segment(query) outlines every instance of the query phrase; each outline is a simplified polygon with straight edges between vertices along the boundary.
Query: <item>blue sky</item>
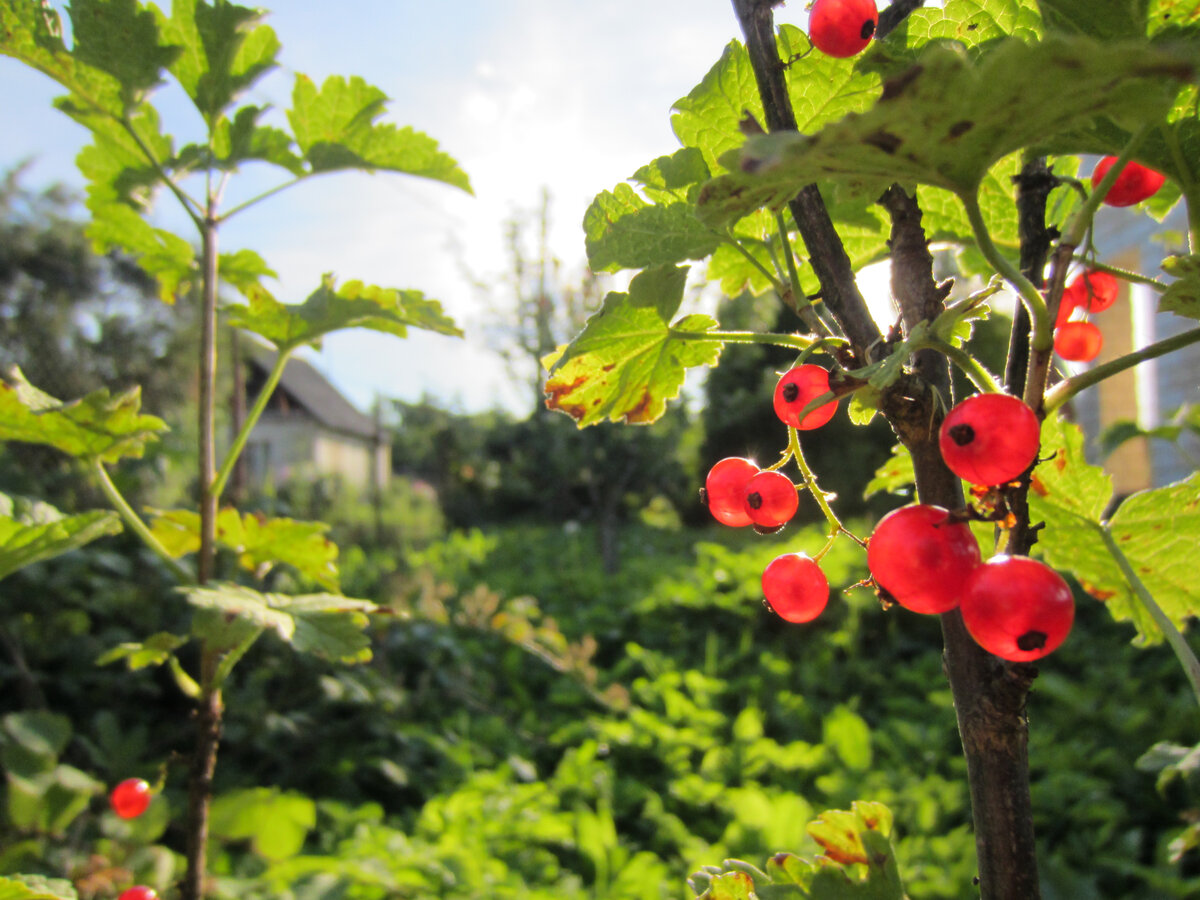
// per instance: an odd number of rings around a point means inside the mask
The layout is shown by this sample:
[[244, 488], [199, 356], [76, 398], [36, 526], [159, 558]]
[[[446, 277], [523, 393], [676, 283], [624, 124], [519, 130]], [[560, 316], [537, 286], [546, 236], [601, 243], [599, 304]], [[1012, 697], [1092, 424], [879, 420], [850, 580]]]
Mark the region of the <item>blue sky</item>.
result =
[[[475, 198], [436, 184], [397, 175], [331, 175], [313, 179], [235, 218], [223, 233], [221, 249], [254, 248], [280, 273], [276, 294], [285, 301], [303, 300], [326, 271], [387, 286], [419, 289], [439, 299], [469, 334], [465, 341], [415, 334], [406, 341], [356, 330], [329, 337], [315, 363], [363, 408], [378, 394], [413, 399], [425, 394], [466, 411], [505, 405], [520, 410], [528, 392], [509, 386], [501, 362], [483, 345], [480, 321], [484, 303], [462, 272], [463, 263], [483, 277], [503, 275], [503, 222], [517, 211], [534, 209], [544, 185], [554, 195], [552, 247], [570, 273], [584, 266], [581, 216], [594, 195], [625, 179], [640, 165], [677, 147], [668, 122], [672, 104], [697, 83], [738, 30], [729, 0], [460, 0], [451, 4], [404, 0], [279, 0], [267, 18], [282, 42], [281, 65], [247, 99], [286, 107], [295, 71], [320, 80], [329, 74], [360, 75], [394, 98], [386, 119], [427, 132], [458, 160], [473, 182]], [[8, 58], [0, 58], [0, 168], [34, 157], [27, 184], [34, 187], [58, 180], [79, 184], [73, 157], [86, 142], [85, 132], [49, 105], [60, 92], [50, 80]], [[177, 90], [161, 91], [166, 127], [180, 143], [197, 138], [196, 120]], [[778, 20], [805, 24], [802, 2], [777, 10]], [[179, 225], [164, 198], [160, 222]]]

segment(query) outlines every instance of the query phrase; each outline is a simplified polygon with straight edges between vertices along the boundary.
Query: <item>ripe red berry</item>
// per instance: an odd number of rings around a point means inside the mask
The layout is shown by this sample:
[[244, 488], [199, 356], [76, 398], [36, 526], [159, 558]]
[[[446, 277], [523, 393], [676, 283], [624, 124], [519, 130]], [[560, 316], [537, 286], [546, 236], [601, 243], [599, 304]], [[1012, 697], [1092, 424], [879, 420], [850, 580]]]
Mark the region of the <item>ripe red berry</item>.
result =
[[902, 606], [918, 613], [943, 613], [957, 606], [969, 575], [980, 563], [981, 557], [977, 542], [966, 524], [950, 522], [947, 510], [933, 505], [913, 505], [895, 510], [883, 517], [868, 540], [868, 566], [875, 582]]
[[1095, 324], [1081, 321], [1072, 321], [1064, 324], [1056, 330], [1054, 338], [1054, 348], [1060, 357], [1066, 360], [1084, 362], [1094, 360], [1103, 346], [1102, 334]]
[[735, 456], [719, 460], [710, 470], [705, 481], [705, 501], [714, 517], [724, 524], [736, 527], [749, 526], [753, 521], [745, 511], [746, 484], [761, 470], [753, 461]]
[[[1155, 194], [1165, 182], [1165, 175], [1130, 160], [1119, 174], [1103, 200], [1104, 204], [1116, 207], [1126, 207], [1142, 202]], [[1116, 160], [1116, 156], [1106, 156], [1098, 162], [1091, 176], [1091, 183], [1094, 190]]]
[[939, 444], [945, 465], [960, 477], [976, 485], [1001, 485], [1016, 479], [1034, 462], [1039, 447], [1040, 427], [1036, 416], [1028, 406], [1016, 397], [997, 393], [986, 393], [972, 396], [958, 404], [947, 414], [940, 431]]
[[150, 785], [144, 780], [135, 778], [130, 778], [121, 782], [114, 787], [110, 794], [110, 804], [113, 810], [119, 817], [127, 819], [136, 818], [145, 812], [148, 807], [152, 797]]
[[1077, 284], [1073, 282], [1064, 287], [1054, 326], [1057, 330], [1069, 321], [1073, 311], [1081, 305], [1081, 299]]
[[789, 478], [777, 471], [763, 471], [751, 478], [745, 487], [744, 511], [753, 523], [761, 527], [769, 529], [777, 528], [790, 520], [798, 508], [799, 497], [795, 486]]
[[119, 896], [118, 900], [158, 900], [158, 895], [154, 889], [144, 886], [134, 886], [122, 892]]
[[812, 7], [809, 23], [809, 38], [813, 45], [826, 55], [839, 58], [851, 57], [862, 51], [869, 43], [875, 32], [878, 20], [878, 14], [874, 0], [816, 0]]
[[1010, 661], [1027, 662], [1041, 658], [1056, 649], [1066, 638], [1073, 624], [1074, 602], [1069, 586], [1054, 570], [1037, 560], [1019, 556], [996, 556], [971, 573], [960, 607], [965, 626], [977, 643], [990, 653]]
[[1097, 313], [1106, 310], [1116, 302], [1119, 292], [1120, 284], [1117, 278], [1107, 272], [1095, 270], [1088, 270], [1076, 276], [1067, 289], [1072, 291], [1076, 304], [1085, 308], [1088, 312]]
[[828, 601], [829, 587], [826, 577], [816, 562], [803, 553], [792, 553], [779, 556], [768, 565], [762, 574], [762, 588], [764, 596], [772, 610], [782, 618], [793, 623], [805, 623], [813, 620], [823, 611]]
[[790, 370], [782, 376], [775, 389], [773, 404], [777, 416], [787, 425], [802, 430], [812, 430], [825, 425], [836, 413], [837, 401], [833, 400], [816, 408], [801, 419], [800, 414], [811, 401], [830, 391], [829, 372], [820, 366], [813, 364], [803, 364]]

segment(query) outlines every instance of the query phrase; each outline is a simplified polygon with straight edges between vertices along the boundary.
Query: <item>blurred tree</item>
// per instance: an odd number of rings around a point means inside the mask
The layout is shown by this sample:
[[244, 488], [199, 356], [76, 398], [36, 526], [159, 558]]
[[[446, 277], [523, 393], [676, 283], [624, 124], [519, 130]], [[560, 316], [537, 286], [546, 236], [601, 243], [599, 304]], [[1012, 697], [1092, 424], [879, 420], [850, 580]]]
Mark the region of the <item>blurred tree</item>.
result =
[[[188, 375], [194, 316], [190, 305], [167, 306], [157, 298], [157, 287], [135, 264], [118, 255], [98, 256], [92, 252], [82, 222], [73, 217], [74, 197], [59, 184], [37, 192], [22, 186], [23, 168], [18, 167], [0, 178], [0, 371], [18, 365], [34, 385], [60, 399], [71, 400], [103, 386], [116, 393], [140, 385], [144, 410], [163, 416], [187, 402], [194, 388]], [[47, 448], [9, 444], [0, 450], [0, 490], [39, 496], [67, 509], [100, 504], [99, 497], [65, 457]], [[121, 468], [121, 489], [132, 492], [135, 500], [145, 496], [156, 476], [155, 454], [179, 452], [180, 442], [169, 438], [139, 465]]]

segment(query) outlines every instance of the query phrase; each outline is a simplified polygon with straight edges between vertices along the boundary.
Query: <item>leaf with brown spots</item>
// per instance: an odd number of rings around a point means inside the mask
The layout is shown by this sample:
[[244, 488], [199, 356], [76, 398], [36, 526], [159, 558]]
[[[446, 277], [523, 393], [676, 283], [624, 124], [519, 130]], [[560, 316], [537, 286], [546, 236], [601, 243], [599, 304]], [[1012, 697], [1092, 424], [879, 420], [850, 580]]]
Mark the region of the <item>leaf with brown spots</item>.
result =
[[664, 413], [667, 401], [679, 395], [687, 368], [717, 363], [722, 344], [703, 336], [718, 325], [709, 315], [690, 315], [671, 322], [681, 303], [687, 268], [668, 266], [644, 270], [632, 280], [628, 293], [610, 292], [599, 311], [589, 319], [583, 331], [568, 345], [542, 359], [551, 373], [545, 387], [547, 407], [568, 413], [582, 427], [607, 420], [641, 424], [655, 421]]
[[1085, 462], [1082, 432], [1073, 424], [1049, 419], [1042, 431], [1042, 457], [1055, 456], [1037, 468], [1035, 477], [1040, 489], [1029, 494], [1031, 520], [1046, 522], [1035, 548], [1049, 564], [1073, 574], [1088, 593], [1102, 601], [1117, 621], [1131, 621], [1138, 630], [1138, 644], [1158, 643], [1163, 635], [1126, 580], [1104, 537], [1106, 530], [1152, 596], [1177, 628], [1190, 617], [1200, 614], [1200, 594], [1192, 555], [1200, 540], [1200, 472], [1176, 484], [1129, 495], [1107, 521], [1103, 518], [1112, 498], [1111, 479], [1100, 469]]
[[700, 195], [700, 218], [717, 227], [759, 207], [776, 205], [810, 183], [875, 184], [881, 189], [894, 182], [923, 184], [945, 189], [961, 196], [974, 194], [990, 168], [1009, 154], [1065, 135], [1083, 143], [1077, 147], [1054, 145], [1057, 152], [1099, 151], [1094, 146], [1097, 123], [1120, 123], [1119, 131], [1165, 118], [1180, 85], [1193, 79], [1197, 66], [1192, 52], [1142, 44], [1101, 42], [1081, 37], [1057, 37], [1030, 44], [1012, 37], [990, 41], [975, 58], [941, 42], [924, 48], [919, 64], [893, 80], [884, 95], [870, 110], [850, 114], [811, 133], [781, 132], [748, 138], [743, 147], [720, 160], [730, 172], [711, 181]]

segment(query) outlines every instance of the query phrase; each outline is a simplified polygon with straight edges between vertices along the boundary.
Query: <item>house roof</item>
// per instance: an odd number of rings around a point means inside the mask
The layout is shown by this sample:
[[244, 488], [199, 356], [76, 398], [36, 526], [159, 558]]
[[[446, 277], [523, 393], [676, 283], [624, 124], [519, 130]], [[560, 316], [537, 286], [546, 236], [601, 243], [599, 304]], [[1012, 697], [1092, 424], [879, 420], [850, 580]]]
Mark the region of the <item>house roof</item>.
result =
[[[294, 355], [287, 362], [279, 386], [319, 422], [330, 429], [367, 439], [374, 439], [377, 435], [376, 425], [371, 418], [357, 409], [310, 363]], [[265, 375], [271, 370], [277, 357], [276, 350], [246, 340], [243, 344], [245, 359]]]

